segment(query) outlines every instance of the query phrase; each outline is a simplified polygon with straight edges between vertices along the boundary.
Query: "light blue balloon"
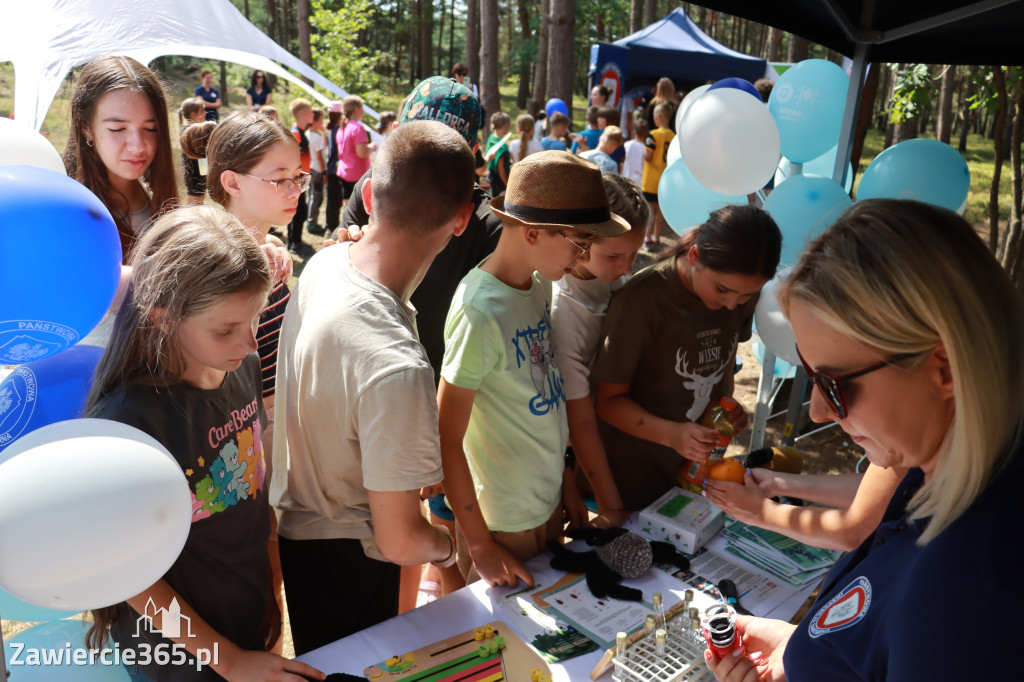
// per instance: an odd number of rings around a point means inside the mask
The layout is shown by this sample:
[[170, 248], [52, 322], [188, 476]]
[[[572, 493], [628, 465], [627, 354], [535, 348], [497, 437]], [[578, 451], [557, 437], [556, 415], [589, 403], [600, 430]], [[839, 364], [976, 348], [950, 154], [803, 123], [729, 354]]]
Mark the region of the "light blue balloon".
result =
[[[121, 662], [114, 664], [113, 652], [107, 654], [108, 663], [104, 665], [98, 654], [91, 665], [88, 661], [88, 650], [83, 640], [92, 623], [75, 620], [62, 620], [35, 626], [4, 640], [4, 653], [11, 676], [11, 682], [124, 682], [131, 680]], [[85, 665], [75, 665], [74, 658], [76, 650], [86, 654], [78, 654], [80, 660], [85, 660]], [[44, 656], [49, 658], [49, 664], [43, 666]], [[40, 663], [36, 665], [28, 665], [34, 659]], [[56, 663], [58, 655], [62, 664]]]
[[785, 71], [776, 83], [769, 97], [768, 107], [778, 126], [780, 137], [782, 155], [795, 163], [804, 163], [824, 154], [827, 150], [838, 143], [849, 80], [842, 68], [828, 60], [810, 59], [799, 63]]
[[5, 620], [25, 622], [47, 622], [66, 618], [78, 612], [72, 611], [64, 611], [40, 607], [21, 600], [0, 588], [0, 616]]
[[113, 220], [101, 201], [90, 191], [74, 180], [54, 171], [32, 166], [0, 165], [0, 341], [0, 364], [20, 364], [50, 357], [72, 346], [91, 331], [103, 317], [111, 304], [120, 278], [121, 262], [120, 240]]
[[836, 220], [841, 213], [853, 203], [843, 188], [831, 179], [812, 175], [798, 175], [790, 178], [775, 188], [765, 201], [764, 208], [773, 218], [783, 235], [780, 263], [780, 268], [795, 264], [808, 242]]
[[720, 194], [706, 187], [695, 178], [687, 167], [684, 160], [680, 158], [665, 169], [661, 177], [658, 188], [659, 205], [666, 222], [676, 232], [681, 234], [690, 228], [703, 223], [712, 211], [730, 204], [746, 205], [748, 199], [742, 195], [726, 195]]
[[[833, 178], [835, 162], [838, 152], [838, 146], [834, 146], [824, 154], [802, 165], [802, 173], [808, 175], [816, 175], [828, 178]], [[792, 163], [784, 157], [780, 162], [775, 178], [775, 186], [779, 185], [793, 175]], [[848, 194], [852, 190], [853, 182], [852, 164], [848, 162], [844, 188]]]
[[3, 451], [22, 435], [49, 424], [82, 416], [86, 401], [98, 363], [104, 352], [103, 348], [79, 344], [56, 356], [17, 367], [0, 384], [0, 462], [4, 461]]
[[957, 211], [966, 200], [970, 185], [970, 171], [964, 158], [951, 146], [933, 139], [918, 138], [905, 141], [885, 150], [874, 159], [863, 174], [857, 192], [857, 199], [883, 198], [912, 199]]

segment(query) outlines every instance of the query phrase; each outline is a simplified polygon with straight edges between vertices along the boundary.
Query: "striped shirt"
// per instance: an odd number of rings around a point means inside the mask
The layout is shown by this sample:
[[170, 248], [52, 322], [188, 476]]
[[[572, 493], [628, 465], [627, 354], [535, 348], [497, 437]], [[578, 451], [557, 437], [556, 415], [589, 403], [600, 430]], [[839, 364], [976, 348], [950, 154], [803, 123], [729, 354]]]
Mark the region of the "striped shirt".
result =
[[267, 307], [261, 312], [257, 329], [257, 339], [262, 375], [263, 398], [268, 398], [275, 395], [275, 383], [280, 331], [286, 307], [291, 295], [286, 283], [280, 282], [269, 294]]

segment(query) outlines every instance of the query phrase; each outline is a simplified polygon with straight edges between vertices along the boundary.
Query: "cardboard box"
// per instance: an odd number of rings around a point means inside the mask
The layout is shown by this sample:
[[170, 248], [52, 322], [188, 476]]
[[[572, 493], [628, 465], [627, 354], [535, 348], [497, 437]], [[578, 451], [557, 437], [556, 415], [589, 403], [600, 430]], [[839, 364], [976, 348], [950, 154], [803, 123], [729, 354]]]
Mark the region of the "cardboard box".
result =
[[674, 545], [679, 551], [692, 555], [703, 546], [706, 542], [723, 528], [725, 520], [725, 513], [703, 497], [677, 487], [669, 491], [641, 512], [639, 516], [640, 533], [652, 540], [665, 541]]

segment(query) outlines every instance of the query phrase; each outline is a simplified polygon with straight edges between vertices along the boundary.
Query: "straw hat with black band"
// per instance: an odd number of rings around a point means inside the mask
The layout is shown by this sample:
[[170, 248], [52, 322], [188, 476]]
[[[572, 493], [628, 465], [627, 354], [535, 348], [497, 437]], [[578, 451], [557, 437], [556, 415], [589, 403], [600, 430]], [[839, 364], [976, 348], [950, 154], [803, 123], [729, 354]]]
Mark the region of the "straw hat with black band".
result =
[[510, 224], [552, 230], [566, 230], [606, 237], [618, 236], [630, 232], [630, 225], [626, 220], [610, 211], [600, 172], [596, 165], [568, 152], [552, 150], [534, 153], [512, 166], [505, 195], [490, 200], [490, 206], [492, 211]]

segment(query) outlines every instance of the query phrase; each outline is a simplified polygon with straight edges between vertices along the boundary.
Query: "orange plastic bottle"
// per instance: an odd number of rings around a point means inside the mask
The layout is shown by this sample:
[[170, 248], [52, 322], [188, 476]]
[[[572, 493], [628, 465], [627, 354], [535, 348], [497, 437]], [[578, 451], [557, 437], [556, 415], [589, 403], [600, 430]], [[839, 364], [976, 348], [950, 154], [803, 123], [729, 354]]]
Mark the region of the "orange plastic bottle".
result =
[[728, 417], [728, 413], [736, 409], [739, 404], [730, 396], [722, 396], [717, 404], [711, 406], [705, 413], [701, 421], [702, 426], [718, 430], [718, 440], [709, 457], [705, 462], [688, 462], [681, 472], [679, 481], [681, 486], [696, 492], [700, 491], [711, 467], [722, 459], [732, 439], [736, 433], [736, 429]]

